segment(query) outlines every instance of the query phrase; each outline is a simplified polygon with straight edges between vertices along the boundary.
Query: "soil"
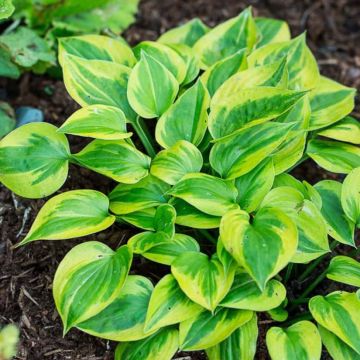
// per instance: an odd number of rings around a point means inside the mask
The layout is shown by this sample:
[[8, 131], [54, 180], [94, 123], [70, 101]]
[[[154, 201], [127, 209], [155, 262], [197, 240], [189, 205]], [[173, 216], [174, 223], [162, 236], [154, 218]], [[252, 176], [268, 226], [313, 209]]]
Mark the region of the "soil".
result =
[[[52, 360], [69, 359], [98, 360], [113, 359], [114, 343], [92, 337], [76, 330], [72, 331], [63, 339], [61, 322], [54, 307], [51, 290], [53, 276], [60, 261], [74, 245], [86, 240], [106, 241], [108, 245], [114, 248], [125, 242], [134, 231], [129, 228], [115, 225], [101, 233], [70, 241], [42, 241], [14, 250], [13, 246], [26, 234], [37, 213], [46, 200], [27, 200], [14, 195], [0, 184], [0, 223], [1, 229], [0, 252], [0, 325], [14, 322], [21, 327], [21, 340], [19, 353], [16, 359], [27, 360], [47, 359]], [[161, 33], [194, 17], [199, 17], [209, 25], [214, 25], [236, 15], [248, 5], [252, 5], [256, 15], [274, 17], [287, 20], [294, 36], [307, 30], [308, 41], [319, 63], [322, 73], [352, 87], [360, 88], [360, 4], [358, 0], [250, 0], [246, 1], [230, 0], [143, 0], [136, 23], [124, 33], [126, 38], [132, 45], [144, 39], [156, 39]], [[62, 82], [45, 77], [26, 74], [17, 82], [0, 79], [0, 96], [15, 107], [27, 105], [37, 107], [44, 111], [46, 121], [59, 125], [79, 107], [67, 95]], [[61, 192], [73, 189], [97, 189], [106, 193], [115, 185], [112, 181], [85, 169], [71, 166], [68, 179]], [[307, 161], [294, 171], [295, 176], [313, 183], [325, 178], [335, 178], [330, 174], [319, 169], [313, 162]], [[271, 319], [261, 316], [259, 343], [256, 359], [268, 359], [264, 338], [267, 329], [271, 324]], [[134, 272], [149, 276], [156, 281], [159, 270], [154, 265], [139, 258], [133, 266]], [[303, 283], [292, 282], [288, 285], [292, 292], [289, 296], [297, 295], [326, 265], [322, 266]], [[324, 281], [312, 294], [325, 293], [341, 288], [335, 282]], [[175, 358], [200, 360], [206, 358], [202, 351], [189, 354], [177, 354]], [[78, 138], [70, 138], [72, 150], [77, 151], [86, 143]], [[340, 245], [335, 251], [346, 255], [349, 249]], [[353, 115], [360, 117], [359, 104]], [[306, 307], [300, 307], [296, 313], [307, 311]], [[322, 359], [329, 359], [324, 351]], [[298, 267], [300, 274], [303, 269]]]

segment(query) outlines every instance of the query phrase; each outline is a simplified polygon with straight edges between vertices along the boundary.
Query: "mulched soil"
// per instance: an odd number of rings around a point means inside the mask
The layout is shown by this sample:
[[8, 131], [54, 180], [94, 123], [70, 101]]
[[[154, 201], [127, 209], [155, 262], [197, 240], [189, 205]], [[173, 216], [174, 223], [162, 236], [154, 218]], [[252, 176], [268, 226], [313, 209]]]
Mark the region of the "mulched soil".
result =
[[[0, 223], [1, 229], [0, 252], [0, 325], [14, 322], [21, 327], [21, 343], [17, 359], [26, 360], [48, 359], [53, 360], [73, 359], [94, 360], [113, 359], [114, 343], [92, 337], [73, 329], [66, 337], [62, 337], [61, 321], [54, 307], [51, 291], [53, 276], [60, 261], [74, 245], [86, 240], [104, 241], [114, 248], [125, 242], [133, 233], [132, 229], [116, 225], [101, 233], [70, 241], [42, 241], [14, 250], [13, 245], [23, 238], [45, 200], [27, 200], [16, 196], [0, 185]], [[210, 25], [214, 25], [237, 14], [248, 5], [252, 5], [256, 14], [284, 19], [290, 24], [293, 36], [307, 30], [309, 43], [318, 60], [322, 73], [352, 87], [360, 88], [360, 4], [358, 0], [251, 0], [247, 1], [227, 0], [143, 0], [137, 21], [124, 35], [132, 45], [144, 39], [155, 39], [164, 31], [197, 16]], [[60, 124], [78, 107], [67, 94], [61, 81], [25, 74], [18, 83], [0, 78], [0, 96], [15, 106], [28, 105], [37, 107], [44, 111], [46, 120], [56, 125]], [[71, 166], [68, 179], [61, 192], [73, 189], [97, 189], [106, 193], [115, 185], [112, 181], [85, 169]], [[313, 183], [325, 178], [335, 177], [321, 170], [312, 161], [307, 161], [294, 172], [295, 176]], [[268, 359], [264, 338], [270, 320], [261, 316], [259, 345], [256, 360]], [[139, 258], [134, 265], [134, 271], [150, 277], [156, 281], [158, 270], [151, 263]], [[340, 288], [334, 282], [324, 281], [314, 293], [326, 293]], [[205, 354], [198, 352], [190, 354], [177, 354], [176, 358], [205, 360]], [[70, 138], [72, 150], [77, 151], [86, 143], [78, 138]], [[295, 281], [290, 284], [292, 293], [297, 295], [308, 282], [300, 284]], [[348, 248], [340, 247], [335, 251], [346, 254]], [[354, 114], [360, 118], [359, 105]], [[329, 358], [324, 351], [323, 359]], [[302, 306], [299, 311], [307, 311]]]

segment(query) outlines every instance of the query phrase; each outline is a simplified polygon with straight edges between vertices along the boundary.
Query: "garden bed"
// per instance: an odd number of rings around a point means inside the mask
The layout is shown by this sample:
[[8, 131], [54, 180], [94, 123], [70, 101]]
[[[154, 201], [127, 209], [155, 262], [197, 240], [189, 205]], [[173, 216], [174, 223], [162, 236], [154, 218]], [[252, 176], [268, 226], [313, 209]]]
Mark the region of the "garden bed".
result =
[[[0, 253], [0, 324], [14, 322], [21, 327], [21, 344], [17, 359], [85, 359], [89, 360], [113, 358], [114, 343], [89, 336], [77, 330], [72, 330], [63, 339], [61, 322], [54, 306], [51, 291], [52, 280], [57, 266], [66, 253], [76, 244], [82, 242], [85, 238], [69, 241], [42, 241], [14, 250], [13, 245], [23, 238], [45, 200], [26, 200], [16, 196], [1, 185], [0, 192], [0, 222], [1, 230]], [[262, 1], [214, 0], [148, 0], [141, 3], [137, 21], [124, 35], [131, 45], [145, 39], [154, 40], [164, 31], [194, 17], [199, 17], [209, 25], [214, 25], [237, 14], [248, 5], [252, 5], [256, 15], [274, 17], [287, 20], [294, 36], [307, 29], [308, 42], [318, 61], [322, 73], [348, 86], [359, 88], [360, 82], [360, 5], [354, 0], [285, 1], [273, 0]], [[67, 94], [62, 82], [45, 77], [24, 74], [19, 82], [0, 79], [0, 89], [6, 89], [0, 95], [13, 106], [27, 105], [37, 107], [44, 111], [46, 121], [59, 125], [78, 107]], [[83, 189], [96, 189], [106, 193], [115, 186], [113, 181], [88, 170], [71, 166], [69, 177], [62, 190]], [[86, 237], [86, 239], [104, 241], [114, 249], [124, 242], [134, 233], [132, 229], [115, 225], [103, 232]], [[318, 168], [314, 162], [306, 161], [293, 175], [313, 183], [325, 178], [337, 178]], [[140, 273], [157, 281], [155, 274], [161, 274], [152, 270], [160, 265], [137, 258], [132, 269], [133, 273]], [[270, 319], [261, 318], [259, 344], [256, 359], [268, 359], [263, 336]], [[324, 281], [314, 294], [344, 288], [333, 282]], [[72, 149], [79, 150], [86, 144], [78, 138], [70, 137]], [[301, 284], [295, 283], [290, 286], [293, 292], [290, 297], [296, 295], [308, 282]], [[191, 353], [191, 359], [206, 359], [202, 353]], [[348, 247], [339, 246], [335, 252], [345, 254]], [[359, 117], [359, 105], [354, 116]], [[174, 357], [189, 356], [182, 354]]]

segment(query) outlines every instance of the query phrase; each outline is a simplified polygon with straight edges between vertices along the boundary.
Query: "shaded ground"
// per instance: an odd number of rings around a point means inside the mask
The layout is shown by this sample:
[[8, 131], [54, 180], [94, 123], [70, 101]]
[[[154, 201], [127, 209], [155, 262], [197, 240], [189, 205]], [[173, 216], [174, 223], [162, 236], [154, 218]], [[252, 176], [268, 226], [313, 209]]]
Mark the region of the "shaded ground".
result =
[[[131, 230], [116, 225], [104, 232], [73, 241], [53, 242], [38, 242], [17, 250], [12, 250], [12, 246], [24, 236], [45, 200], [29, 201], [12, 195], [7, 189], [0, 187], [0, 224], [1, 228], [0, 253], [0, 324], [14, 322], [20, 325], [22, 334], [20, 350], [17, 359], [28, 360], [46, 359], [53, 360], [73, 359], [99, 360], [112, 359], [114, 344], [84, 334], [73, 329], [63, 340], [60, 320], [55, 310], [51, 293], [52, 279], [58, 264], [68, 250], [81, 241], [93, 239], [104, 241], [112, 247], [116, 247], [130, 236]], [[159, 34], [170, 28], [196, 16], [201, 17], [208, 25], [213, 25], [238, 14], [246, 5], [252, 5], [257, 15], [281, 18], [289, 22], [293, 35], [298, 34], [307, 29], [309, 43], [319, 62], [322, 73], [331, 77], [347, 85], [359, 88], [360, 80], [360, 3], [356, 0], [318, 0], [314, 1], [284, 0], [251, 1], [221, 0], [144, 0], [141, 5], [138, 21], [126, 33], [126, 38], [133, 44], [144, 39], [156, 39]], [[41, 108], [45, 113], [46, 120], [55, 124], [61, 124], [77, 107], [67, 94], [61, 82], [28, 75], [22, 77], [20, 88], [16, 83], [0, 79], [0, 86], [6, 89], [5, 98], [15, 106], [22, 105], [30, 105]], [[113, 187], [112, 181], [81, 168], [71, 167], [68, 180], [61, 191], [83, 188], [97, 189], [106, 193]], [[294, 173], [298, 177], [313, 183], [329, 175], [317, 169], [315, 164], [309, 161]], [[154, 270], [144, 260], [138, 259], [133, 269], [154, 278]], [[264, 343], [261, 338], [256, 359], [267, 359]], [[335, 291], [335, 283], [324, 282], [317, 291]], [[72, 150], [79, 150], [84, 143], [77, 138], [71, 138]], [[292, 283], [293, 292], [298, 292], [303, 284]], [[201, 353], [193, 353], [190, 359], [205, 359]], [[263, 338], [266, 324], [259, 327]], [[360, 117], [359, 106], [355, 115]], [[348, 250], [340, 248], [340, 253]], [[324, 353], [323, 360], [328, 357]]]

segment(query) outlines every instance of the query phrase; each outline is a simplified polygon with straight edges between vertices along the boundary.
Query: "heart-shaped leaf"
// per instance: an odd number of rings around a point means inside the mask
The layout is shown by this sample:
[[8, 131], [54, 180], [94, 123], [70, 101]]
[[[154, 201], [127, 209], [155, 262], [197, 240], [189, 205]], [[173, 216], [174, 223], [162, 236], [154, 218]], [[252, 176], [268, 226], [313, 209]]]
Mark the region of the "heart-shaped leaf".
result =
[[326, 275], [329, 279], [346, 284], [353, 286], [360, 287], [360, 263], [354, 259], [347, 256], [337, 256], [331, 259]]
[[296, 226], [288, 216], [278, 209], [262, 208], [250, 222], [250, 215], [241, 210], [236, 210], [228, 212], [222, 219], [220, 226], [220, 238], [227, 250], [236, 260], [250, 275], [254, 279], [261, 290], [264, 290], [267, 282], [270, 278], [274, 276], [289, 263], [295, 253], [298, 243], [298, 236]]
[[53, 294], [56, 306], [64, 325], [64, 334], [71, 328], [85, 321], [101, 312], [117, 298], [122, 288], [128, 274], [132, 260], [132, 254], [127, 246], [122, 246], [115, 252], [111, 250], [108, 246], [98, 242], [86, 242], [74, 247], [64, 258], [61, 262], [55, 274], [53, 288]]
[[342, 186], [341, 197], [341, 204], [344, 211], [348, 218], [354, 222], [360, 229], [360, 166], [350, 172], [346, 177], [344, 181]]
[[235, 268], [233, 265], [230, 269], [226, 269], [221, 261], [215, 255], [210, 259], [207, 255], [197, 252], [189, 252], [182, 254], [176, 258], [171, 267], [171, 271], [183, 292], [192, 300], [209, 310], [213, 311], [228, 292], [234, 279]]

